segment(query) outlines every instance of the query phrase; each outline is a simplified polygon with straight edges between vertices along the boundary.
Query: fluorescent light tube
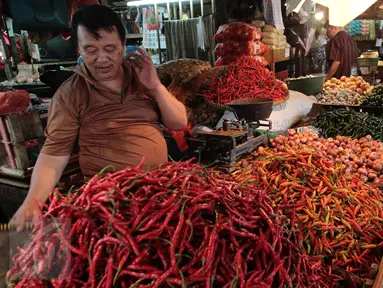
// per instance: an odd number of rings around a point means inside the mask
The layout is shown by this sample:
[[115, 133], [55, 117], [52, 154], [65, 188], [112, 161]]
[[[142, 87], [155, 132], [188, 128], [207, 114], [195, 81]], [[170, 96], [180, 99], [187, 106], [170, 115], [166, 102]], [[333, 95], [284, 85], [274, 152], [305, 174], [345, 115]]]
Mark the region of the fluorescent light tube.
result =
[[[129, 6], [137, 6], [148, 5], [161, 4], [169, 2], [170, 3], [176, 3], [180, 1], [178, 0], [167, 0], [169, 1], [163, 0], [142, 0], [140, 1], [130, 1], [126, 4]], [[183, 2], [188, 2], [191, 0], [180, 0]]]

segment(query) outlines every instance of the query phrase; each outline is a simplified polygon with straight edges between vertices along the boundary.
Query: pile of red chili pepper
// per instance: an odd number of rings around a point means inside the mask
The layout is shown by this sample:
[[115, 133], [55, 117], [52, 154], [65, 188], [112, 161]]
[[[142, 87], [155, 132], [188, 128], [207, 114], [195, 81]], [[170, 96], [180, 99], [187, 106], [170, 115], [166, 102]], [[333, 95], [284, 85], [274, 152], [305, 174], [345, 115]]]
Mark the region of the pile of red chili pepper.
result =
[[[137, 169], [129, 169], [102, 177], [97, 175], [79, 190], [66, 196], [56, 193], [51, 196], [51, 203], [42, 218], [58, 226], [51, 232], [42, 231], [44, 226], [36, 227], [29, 246], [20, 250], [13, 260], [14, 266], [7, 274], [8, 282], [21, 287], [165, 287], [334, 287], [338, 278], [322, 265], [320, 257], [300, 254], [299, 246], [303, 236], [291, 230], [291, 223], [272, 205], [273, 200], [251, 183], [239, 187], [233, 177], [205, 170], [202, 166], [186, 162], [165, 164], [161, 167], [150, 172], [144, 172]], [[72, 225], [65, 224], [67, 219], [71, 219]]]
[[260, 62], [253, 58], [244, 56], [224, 68], [219, 68], [224, 70], [223, 73], [218, 73], [214, 81], [210, 82], [208, 86], [209, 88], [202, 92], [202, 95], [209, 100], [218, 103], [228, 103], [236, 99], [253, 98], [267, 98], [277, 100], [281, 100], [286, 98], [288, 94], [288, 90], [281, 81], [277, 80], [273, 74]]
[[256, 154], [241, 163], [242, 167], [247, 167], [237, 172], [235, 176], [240, 181], [251, 181], [266, 191], [268, 196], [272, 199], [272, 206], [281, 209], [284, 215], [289, 216], [293, 225], [293, 230], [298, 233], [303, 240], [301, 248], [304, 254], [322, 256], [325, 264], [329, 265], [332, 270], [328, 273], [334, 273], [343, 277], [351, 273], [360, 277], [368, 277], [371, 264], [375, 263], [379, 264], [383, 254], [383, 195], [379, 189], [365, 184], [361, 179], [346, 173], [346, 166], [338, 164], [328, 160], [319, 154], [302, 150], [295, 150], [288, 148], [284, 151], [275, 152], [270, 148], [261, 147]]

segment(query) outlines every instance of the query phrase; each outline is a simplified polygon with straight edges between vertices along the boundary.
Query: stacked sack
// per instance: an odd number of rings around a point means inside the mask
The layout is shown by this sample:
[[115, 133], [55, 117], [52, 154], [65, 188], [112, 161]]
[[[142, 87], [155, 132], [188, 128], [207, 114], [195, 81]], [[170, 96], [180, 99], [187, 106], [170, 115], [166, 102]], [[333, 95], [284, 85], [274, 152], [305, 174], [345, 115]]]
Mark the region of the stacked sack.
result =
[[263, 28], [263, 37], [262, 42], [270, 47], [271, 50], [278, 50], [288, 48], [290, 48], [290, 46], [287, 42], [286, 36], [284, 34], [284, 30], [279, 30], [274, 27], [270, 25], [265, 25]]
[[263, 55], [268, 51], [268, 47], [260, 41], [262, 37], [262, 33], [256, 28], [249, 24], [237, 22], [223, 25], [220, 26], [213, 39], [218, 43], [214, 51], [215, 55], [219, 57], [215, 64], [215, 67], [224, 66], [236, 61], [238, 58], [246, 56], [254, 58], [262, 62], [265, 66], [268, 64]]

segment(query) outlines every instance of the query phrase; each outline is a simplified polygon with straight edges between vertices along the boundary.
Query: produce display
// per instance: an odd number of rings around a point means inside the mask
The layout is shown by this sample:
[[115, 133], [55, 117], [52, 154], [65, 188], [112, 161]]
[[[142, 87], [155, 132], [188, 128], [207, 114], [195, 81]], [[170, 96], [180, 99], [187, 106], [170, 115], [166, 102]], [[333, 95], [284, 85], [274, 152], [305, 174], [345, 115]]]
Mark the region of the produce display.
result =
[[265, 21], [259, 20], [253, 20], [252, 22], [251, 20], [251, 25], [252, 25], [257, 28], [260, 29], [261, 29], [266, 25]]
[[263, 43], [259, 41], [242, 41], [242, 42], [233, 40], [235, 41], [227, 41], [223, 43], [218, 43], [214, 51], [215, 55], [219, 57], [234, 56], [232, 55], [239, 56], [263, 55], [267, 50], [269, 48]]
[[360, 94], [349, 89], [339, 88], [335, 88], [331, 89], [327, 89], [325, 93], [318, 95], [318, 103], [323, 104], [345, 105], [348, 106], [360, 106], [367, 97], [366, 95]]
[[359, 76], [357, 77], [352, 76], [348, 78], [344, 76], [339, 79], [333, 78], [325, 82], [324, 87], [324, 91], [327, 92], [331, 92], [332, 89], [337, 88], [344, 89], [348, 89], [358, 93], [358, 94], [367, 96], [371, 93], [374, 88], [373, 86], [372, 86], [367, 82], [363, 80], [363, 78]]
[[217, 67], [224, 66], [236, 61], [239, 57], [246, 56], [252, 57], [262, 63], [266, 66], [268, 63], [262, 55], [267, 52], [268, 48], [264, 43], [260, 42], [261, 36], [261, 32], [256, 28], [249, 24], [238, 22], [231, 23], [220, 26], [214, 38], [218, 43], [214, 51], [215, 55], [219, 57], [214, 66]]
[[269, 25], [265, 25], [262, 29], [262, 42], [268, 45], [269, 46], [271, 50], [282, 50], [286, 48], [290, 48], [290, 46], [287, 42], [286, 36], [284, 34], [284, 30], [279, 30], [274, 27], [275, 26]]
[[[296, 228], [300, 223], [299, 217], [291, 221], [280, 213], [280, 209], [271, 197], [251, 183], [238, 185], [234, 178], [207, 171], [204, 167], [187, 162], [166, 164], [148, 173], [137, 168], [129, 169], [102, 177], [97, 175], [79, 190], [65, 196], [58, 194], [51, 195], [51, 202], [43, 219], [54, 222], [58, 229], [44, 230], [44, 225], [36, 226], [30, 245], [13, 257], [14, 266], [7, 274], [8, 281], [18, 287], [43, 287], [48, 284], [54, 287], [181, 287], [332, 287], [334, 282], [340, 279], [332, 268], [325, 269], [319, 256], [309, 255], [320, 249], [313, 245], [313, 252], [303, 253], [303, 245], [308, 241]], [[343, 241], [329, 238], [333, 247], [344, 247]], [[359, 257], [362, 268], [365, 259], [369, 259], [370, 253]], [[65, 219], [71, 219], [73, 226], [65, 225]], [[336, 221], [336, 215], [331, 215], [330, 222]], [[366, 212], [363, 207], [359, 213]]]
[[216, 103], [228, 103], [234, 100], [244, 98], [270, 98], [276, 100], [281, 100], [286, 98], [288, 94], [288, 91], [283, 82], [276, 79], [274, 75], [259, 62], [254, 59], [247, 57], [240, 57], [237, 61], [222, 69], [213, 80], [208, 83], [208, 89], [205, 89], [201, 94], [207, 99]]
[[348, 110], [342, 109], [343, 110], [328, 111], [318, 115], [313, 123], [314, 126], [322, 130], [323, 136], [327, 138], [331, 137], [334, 138], [338, 136], [348, 136], [357, 139], [370, 135], [376, 140], [383, 141], [383, 119], [379, 117], [374, 116], [352, 110]]
[[186, 105], [188, 98], [194, 95], [196, 91], [196, 87], [199, 84], [193, 82], [198, 76], [206, 72], [210, 72], [212, 68], [210, 62], [206, 62], [198, 60], [192, 59], [178, 59], [156, 66], [157, 73], [161, 82], [168, 90], [174, 96], [180, 101]]
[[376, 86], [375, 87], [372, 92], [368, 97], [361, 105], [368, 106], [383, 107], [383, 85], [381, 84], [380, 84]]
[[[274, 206], [283, 210], [283, 214], [291, 219], [293, 232], [297, 232], [302, 240], [300, 249], [308, 255], [319, 255], [328, 266], [329, 272], [345, 277], [350, 273], [362, 278], [368, 277], [371, 263], [379, 263], [383, 254], [380, 248], [383, 244], [383, 210], [381, 206], [383, 195], [380, 190], [363, 183], [360, 179], [347, 173], [344, 166], [328, 161], [318, 153], [299, 149], [287, 148], [283, 151], [278, 152], [278, 149], [261, 147], [255, 155], [243, 161], [242, 167], [247, 167], [238, 171], [237, 177], [238, 181], [248, 181], [249, 174], [253, 176], [252, 180], [262, 188], [272, 200]], [[357, 287], [346, 285], [342, 287]]]
[[213, 38], [216, 42], [221, 43], [228, 41], [236, 40], [241, 41], [251, 41], [260, 40], [262, 37], [262, 33], [258, 29], [251, 25], [245, 23], [237, 22], [235, 23], [225, 24], [220, 26], [217, 32]]
[[[352, 110], [332, 110], [320, 114], [310, 123], [320, 130], [324, 138], [313, 132], [297, 132], [293, 130], [270, 140], [270, 147], [259, 147], [253, 154], [244, 156], [235, 166], [235, 171], [229, 174], [205, 167], [192, 161], [166, 163], [150, 171], [143, 171], [140, 166], [109, 174], [107, 167], [83, 186], [64, 195], [57, 191], [53, 191], [41, 214], [42, 219], [34, 228], [28, 245], [22, 246], [12, 260], [13, 266], [5, 276], [9, 287], [100, 287], [143, 288], [178, 287], [270, 288], [277, 287], [362, 287], [371, 270], [371, 264], [379, 264], [383, 256], [383, 193], [374, 184], [383, 184], [383, 141], [383, 119], [356, 111]], [[220, 57], [212, 70], [209, 62], [184, 59], [169, 62], [156, 67], [160, 80], [187, 108], [190, 125], [214, 127], [234, 99], [267, 98], [277, 101], [287, 99], [289, 92], [285, 84], [277, 79], [265, 66], [263, 54], [269, 48], [260, 42], [261, 34], [255, 27], [242, 23], [231, 23], [220, 27], [214, 38], [218, 42], [214, 52]], [[342, 78], [327, 81], [318, 102], [323, 104], [383, 106], [383, 85], [372, 86], [359, 77]], [[264, 39], [283, 41], [283, 32], [263, 23], [257, 23], [263, 30]]]
[[286, 80], [295, 80], [306, 79], [315, 78], [316, 76], [311, 74], [310, 75], [295, 77], [297, 78], [289, 78]]
[[372, 182], [379, 183], [383, 182], [383, 143], [378, 141], [373, 140], [371, 136], [367, 136], [360, 139], [353, 139], [349, 137], [339, 136], [327, 139], [318, 137], [317, 133], [308, 132], [296, 133], [295, 130], [290, 130], [290, 136], [279, 136], [275, 139], [271, 139], [271, 144], [275, 152], [280, 152], [289, 149], [315, 152], [324, 157], [329, 161], [333, 161], [339, 164], [345, 165], [347, 172], [359, 178], [365, 182]]
[[0, 87], [0, 115], [3, 114], [22, 112], [26, 110], [30, 105], [31, 101], [31, 99], [28, 92], [24, 90], [20, 90], [8, 89], [5, 87]]
[[263, 35], [262, 42], [270, 46], [272, 50], [283, 49], [288, 47], [287, 45], [286, 36], [282, 34], [271, 32], [264, 32]]
[[14, 82], [17, 84], [24, 84], [37, 83], [41, 83], [40, 80], [39, 75], [26, 76], [22, 76], [18, 75], [14, 78]]

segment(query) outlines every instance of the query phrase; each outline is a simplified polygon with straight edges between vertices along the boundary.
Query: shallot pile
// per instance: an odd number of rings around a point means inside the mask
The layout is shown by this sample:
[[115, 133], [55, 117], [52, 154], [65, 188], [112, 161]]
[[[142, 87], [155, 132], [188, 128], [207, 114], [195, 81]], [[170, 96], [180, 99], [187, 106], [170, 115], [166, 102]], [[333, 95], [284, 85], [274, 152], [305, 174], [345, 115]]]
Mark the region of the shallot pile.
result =
[[[51, 196], [51, 203], [42, 219], [54, 221], [58, 227], [47, 234], [42, 225], [36, 226], [30, 246], [20, 250], [13, 260], [14, 266], [7, 274], [8, 282], [19, 287], [44, 287], [48, 284], [55, 287], [199, 287], [333, 287], [339, 277], [332, 274], [331, 268], [325, 270], [320, 257], [300, 254], [300, 246], [304, 240], [300, 234], [292, 230], [294, 224], [281, 214], [269, 196], [250, 182], [241, 186], [231, 177], [207, 171], [204, 167], [187, 163], [166, 164], [150, 172], [145, 172], [138, 169], [129, 169], [102, 177], [97, 175], [79, 190], [67, 196], [56, 194]], [[70, 219], [73, 225], [66, 225], [65, 219]]]
[[274, 148], [274, 152], [284, 151], [289, 149], [315, 152], [331, 161], [345, 165], [348, 173], [360, 178], [365, 182], [372, 181], [379, 183], [383, 181], [383, 143], [378, 141], [374, 141], [371, 136], [367, 136], [360, 139], [353, 139], [349, 137], [338, 136], [335, 138], [327, 138], [329, 139], [320, 138], [317, 134], [306, 131], [297, 134], [294, 130], [289, 130], [289, 136], [280, 136], [271, 140], [271, 144]]
[[368, 97], [348, 89], [344, 89], [334, 88], [320, 95], [319, 100], [318, 98], [318, 103], [323, 104], [348, 105], [346, 106], [357, 106], [361, 105], [363, 101]]

